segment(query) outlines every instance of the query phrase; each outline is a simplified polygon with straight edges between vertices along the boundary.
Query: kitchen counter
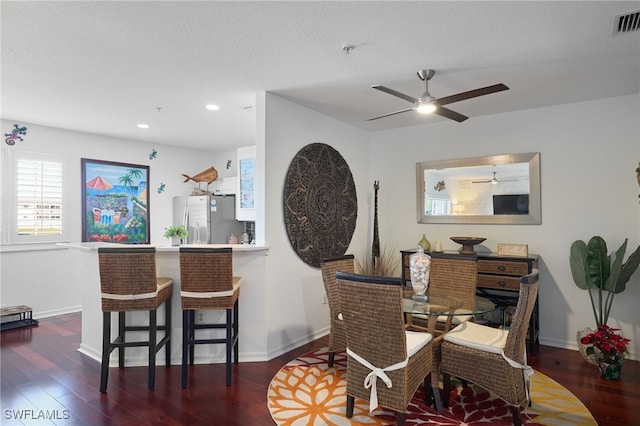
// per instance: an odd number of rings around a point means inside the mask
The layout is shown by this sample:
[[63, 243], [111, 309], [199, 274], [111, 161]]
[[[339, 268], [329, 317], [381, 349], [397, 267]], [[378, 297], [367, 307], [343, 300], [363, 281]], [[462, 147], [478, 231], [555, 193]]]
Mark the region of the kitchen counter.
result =
[[158, 252], [178, 252], [180, 247], [189, 247], [222, 248], [231, 247], [234, 253], [236, 252], [255, 251], [263, 251], [268, 250], [267, 246], [248, 244], [184, 244], [180, 246], [174, 246], [167, 244], [140, 244], [136, 245], [101, 242], [69, 242], [67, 243], [57, 243], [56, 246], [87, 251], [97, 251], [98, 248], [103, 247], [155, 247]]
[[[264, 246], [237, 244], [218, 244], [196, 245], [182, 245], [192, 247], [231, 247], [233, 251], [233, 274], [243, 278], [239, 301], [239, 356], [241, 362], [268, 360], [263, 320], [265, 316], [265, 258], [268, 254], [269, 248]], [[97, 242], [58, 243], [61, 248], [69, 248], [70, 264], [78, 266], [70, 269], [70, 274], [76, 274], [76, 279], [83, 284], [81, 288], [82, 314], [82, 334], [79, 352], [100, 361], [101, 355], [102, 317], [98, 260], [98, 248], [103, 247], [124, 246], [131, 247], [131, 244], [121, 244]], [[166, 244], [137, 245], [156, 247], [157, 275], [173, 279], [172, 311], [172, 329], [171, 348], [172, 364], [177, 365], [181, 363], [182, 319], [180, 292], [179, 246], [173, 246]], [[196, 353], [195, 363], [222, 363], [225, 359], [224, 345], [200, 345]], [[125, 366], [147, 365], [148, 349], [134, 347], [126, 350]], [[215, 311], [202, 311], [205, 322], [224, 322], [224, 309]], [[130, 312], [127, 316], [127, 323], [132, 325], [148, 321], [148, 313]], [[157, 358], [157, 365], [164, 364], [164, 351], [159, 351]], [[220, 330], [202, 330], [204, 337], [209, 333], [213, 338]], [[164, 305], [159, 308], [158, 318], [164, 318]], [[117, 351], [112, 352], [112, 366], [116, 365]], [[116, 335], [115, 320], [111, 334]], [[138, 339], [135, 333], [131, 333], [133, 338]]]

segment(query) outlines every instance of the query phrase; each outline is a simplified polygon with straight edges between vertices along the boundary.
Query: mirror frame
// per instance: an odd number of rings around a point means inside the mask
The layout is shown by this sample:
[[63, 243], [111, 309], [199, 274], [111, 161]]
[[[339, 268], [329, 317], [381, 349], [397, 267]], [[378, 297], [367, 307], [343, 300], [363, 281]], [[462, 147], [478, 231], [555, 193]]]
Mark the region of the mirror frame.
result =
[[[442, 224], [541, 224], [540, 167], [540, 153], [524, 153], [522, 154], [511, 154], [461, 159], [432, 161], [421, 162], [416, 164], [417, 214], [418, 223], [427, 224], [431, 223]], [[523, 215], [426, 215], [424, 211], [426, 187], [425, 178], [425, 171], [431, 169], [438, 169], [509, 164], [515, 163], [529, 163], [529, 214]]]

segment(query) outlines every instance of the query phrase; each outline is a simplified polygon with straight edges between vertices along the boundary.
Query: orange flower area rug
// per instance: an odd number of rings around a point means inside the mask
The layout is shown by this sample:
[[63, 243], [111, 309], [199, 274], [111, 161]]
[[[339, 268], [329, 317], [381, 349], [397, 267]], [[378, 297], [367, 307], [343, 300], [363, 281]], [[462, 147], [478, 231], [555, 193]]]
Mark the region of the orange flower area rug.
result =
[[[346, 354], [342, 352], [336, 353], [334, 367], [327, 367], [328, 353], [327, 347], [306, 354], [290, 362], [280, 369], [270, 383], [267, 394], [268, 406], [272, 417], [277, 425], [384, 425], [395, 424], [395, 412], [378, 409], [372, 413], [368, 412], [368, 402], [356, 398], [353, 418], [349, 419], [345, 416], [346, 402]], [[422, 386], [418, 391], [407, 408], [405, 423], [411, 425], [471, 426], [476, 425], [513, 425], [513, 420], [509, 406], [482, 388], [470, 384], [467, 388], [457, 387], [451, 399], [450, 407], [439, 414], [433, 407], [425, 406]], [[542, 373], [536, 372], [532, 378], [532, 405], [521, 413], [522, 423], [528, 425], [552, 425], [556, 426], [597, 425], [587, 408], [568, 390]]]

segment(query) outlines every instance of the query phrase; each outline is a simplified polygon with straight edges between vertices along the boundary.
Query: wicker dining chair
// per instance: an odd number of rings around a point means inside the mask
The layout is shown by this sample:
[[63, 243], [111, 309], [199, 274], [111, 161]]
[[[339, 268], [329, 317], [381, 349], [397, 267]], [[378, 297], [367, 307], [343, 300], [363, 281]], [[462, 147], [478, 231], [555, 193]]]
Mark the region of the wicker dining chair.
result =
[[[102, 309], [103, 313], [103, 333], [100, 392], [106, 392], [111, 351], [118, 348], [118, 368], [124, 368], [125, 360], [125, 348], [148, 346], [148, 389], [153, 391], [155, 383], [156, 354], [164, 345], [165, 349], [166, 368], [170, 366], [171, 312], [171, 301], [173, 282], [171, 278], [160, 278], [156, 276], [156, 252], [154, 247], [100, 247], [98, 251]], [[149, 311], [149, 325], [141, 326], [127, 325], [125, 312]], [[148, 341], [130, 341], [126, 339], [126, 332], [148, 331]], [[111, 341], [111, 320], [112, 312], [118, 312], [118, 337]], [[164, 301], [165, 325], [157, 325], [157, 310]], [[157, 341], [157, 332], [164, 334], [161, 340]]]
[[[195, 345], [204, 344], [226, 344], [226, 385], [231, 386], [231, 366], [233, 353], [233, 363], [237, 364], [239, 360], [238, 348], [239, 304], [239, 295], [242, 278], [233, 276], [232, 255], [232, 249], [228, 247], [224, 248], [181, 247], [179, 251], [180, 265], [181, 302], [183, 313], [182, 382], [182, 388], [187, 388], [187, 360], [190, 365], [194, 365], [194, 355]], [[195, 310], [226, 310], [226, 321], [222, 323], [195, 323]], [[195, 331], [205, 329], [224, 329], [226, 333], [224, 338], [196, 338]]]
[[429, 404], [431, 399], [430, 376], [432, 365], [432, 337], [429, 333], [406, 331], [404, 327], [401, 278], [397, 278], [368, 276], [341, 272], [336, 272], [336, 279], [345, 328], [347, 345], [347, 401], [346, 416], [351, 419], [354, 411], [355, 397], [369, 401], [370, 412], [379, 406], [395, 411], [398, 425], [404, 425], [404, 414], [408, 405], [421, 383], [424, 385], [425, 403]]
[[[477, 284], [477, 263], [475, 259], [463, 260], [458, 258], [451, 258], [435, 257], [431, 259], [429, 281], [429, 294], [436, 295], [445, 295], [452, 299], [456, 300], [460, 306], [457, 310], [465, 312], [472, 308], [475, 304], [475, 300]], [[437, 331], [442, 332], [448, 331], [451, 327], [466, 321], [473, 319], [473, 315], [458, 314], [453, 316], [439, 316], [436, 325]], [[427, 318], [423, 315], [419, 314], [412, 314], [412, 321], [413, 325], [419, 327], [426, 327]]]
[[[458, 255], [456, 258], [438, 257], [432, 257], [430, 264], [429, 293], [430, 297], [444, 296], [454, 301], [458, 307], [457, 310], [465, 312], [470, 311], [475, 305], [477, 281], [477, 262], [473, 259], [460, 259]], [[432, 364], [433, 368], [431, 378], [436, 408], [439, 412], [442, 407], [439, 391], [440, 377], [441, 346], [445, 333], [459, 324], [473, 319], [473, 315], [458, 314], [453, 316], [445, 315], [438, 316], [435, 320], [422, 314], [410, 314], [407, 318], [407, 329], [425, 331], [433, 334], [433, 357]]]
[[444, 341], [441, 346], [442, 354], [441, 369], [443, 373], [444, 405], [448, 406], [450, 396], [452, 376], [472, 382], [493, 393], [511, 406], [514, 424], [520, 426], [520, 407], [524, 404], [530, 403], [529, 386], [529, 378], [533, 371], [526, 363], [526, 340], [529, 321], [536, 301], [539, 283], [538, 270], [533, 269], [531, 273], [521, 277], [519, 299], [508, 331], [490, 327], [471, 322], [467, 322], [455, 328], [444, 336]]
[[354, 273], [355, 264], [353, 255], [348, 254], [346, 255], [320, 259], [320, 265], [324, 286], [328, 301], [330, 317], [330, 327], [328, 348], [329, 352], [328, 366], [332, 367], [334, 363], [335, 352], [346, 349], [346, 339], [344, 325], [341, 312], [337, 285], [336, 280], [336, 272], [339, 271], [350, 273]]

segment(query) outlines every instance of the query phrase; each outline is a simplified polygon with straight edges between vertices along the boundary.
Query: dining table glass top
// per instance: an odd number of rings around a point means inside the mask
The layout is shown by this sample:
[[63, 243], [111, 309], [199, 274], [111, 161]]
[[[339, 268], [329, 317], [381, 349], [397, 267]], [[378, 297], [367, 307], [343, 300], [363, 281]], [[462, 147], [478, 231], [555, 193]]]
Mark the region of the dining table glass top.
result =
[[449, 295], [441, 294], [431, 294], [427, 291], [427, 300], [425, 301], [412, 299], [414, 292], [411, 290], [406, 290], [403, 295], [403, 312], [408, 313], [428, 315], [446, 316], [467, 315], [476, 315], [489, 312], [495, 310], [495, 304], [485, 297], [476, 296], [473, 302], [458, 299]]

